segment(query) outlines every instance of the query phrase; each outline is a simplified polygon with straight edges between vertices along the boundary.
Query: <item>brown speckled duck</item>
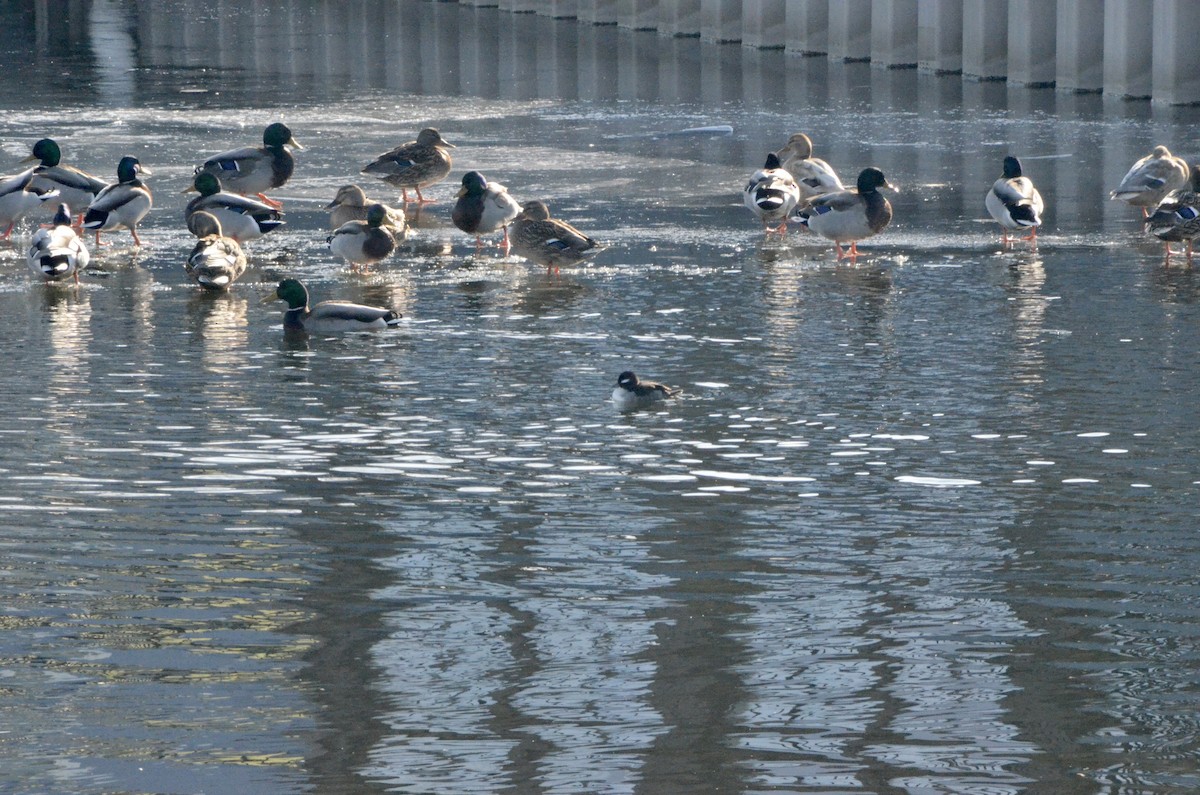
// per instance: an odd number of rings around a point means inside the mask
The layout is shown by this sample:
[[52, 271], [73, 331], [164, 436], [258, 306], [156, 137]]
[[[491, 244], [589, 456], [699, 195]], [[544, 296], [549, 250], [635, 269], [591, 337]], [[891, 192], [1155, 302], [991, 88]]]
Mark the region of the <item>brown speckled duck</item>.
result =
[[427, 128], [421, 130], [415, 141], [403, 144], [380, 156], [363, 168], [361, 173], [374, 175], [391, 185], [401, 189], [403, 203], [408, 204], [408, 189], [415, 189], [418, 203], [423, 204], [430, 202], [423, 196], [420, 190], [444, 179], [450, 173], [452, 161], [447, 148], [454, 148], [452, 144], [444, 140], [437, 129]]

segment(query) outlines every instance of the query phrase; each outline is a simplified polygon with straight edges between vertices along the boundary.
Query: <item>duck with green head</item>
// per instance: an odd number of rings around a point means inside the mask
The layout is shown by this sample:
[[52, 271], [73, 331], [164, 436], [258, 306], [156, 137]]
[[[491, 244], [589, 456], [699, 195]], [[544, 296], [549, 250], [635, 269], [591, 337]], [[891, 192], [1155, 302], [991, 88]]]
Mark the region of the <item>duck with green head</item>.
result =
[[82, 226], [95, 232], [98, 246], [101, 232], [124, 228], [129, 230], [136, 245], [142, 246], [136, 227], [150, 211], [153, 202], [150, 188], [141, 180], [141, 176], [152, 174], [148, 169], [143, 168], [136, 157], [126, 156], [119, 161], [117, 169], [117, 182], [110, 184], [95, 197], [88, 207], [84, 217]]
[[242, 243], [259, 238], [285, 224], [279, 210], [262, 202], [234, 193], [224, 191], [219, 180], [211, 174], [203, 172], [194, 176], [193, 185], [183, 193], [197, 192], [201, 194], [189, 202], [185, 210], [185, 221], [190, 221], [191, 216], [198, 211], [206, 211], [217, 217], [224, 234]]
[[53, 139], [45, 138], [36, 142], [32, 148], [32, 154], [21, 162], [39, 161], [39, 165], [34, 168], [31, 184], [34, 188], [48, 191], [55, 190], [59, 192], [59, 201], [75, 208], [86, 208], [92, 201], [108, 184], [103, 180], [74, 167], [63, 164], [61, 148]]
[[333, 300], [324, 301], [310, 307], [308, 290], [299, 280], [289, 278], [281, 281], [274, 292], [263, 299], [264, 303], [279, 300], [288, 303], [284, 315], [284, 327], [288, 330], [321, 333], [351, 331], [375, 331], [397, 326], [401, 323], [401, 314], [391, 309]]
[[218, 178], [228, 190], [244, 195], [255, 195], [265, 203], [277, 209], [282, 208], [282, 203], [268, 198], [264, 192], [284, 185], [293, 175], [296, 160], [287, 146], [304, 149], [293, 137], [292, 132], [284, 123], [276, 122], [266, 127], [263, 133], [263, 147], [249, 146], [220, 153], [209, 158], [196, 169], [196, 173], [208, 173]]
[[[797, 213], [803, 223], [816, 233], [834, 243], [838, 259], [848, 258], [854, 259], [858, 257], [857, 242], [880, 233], [891, 221], [893, 214], [892, 208], [886, 197], [879, 192], [880, 188], [894, 189], [879, 168], [869, 167], [859, 173], [855, 189], [839, 191], [812, 198], [807, 207]], [[849, 243], [849, 249], [844, 251], [841, 245]]]
[[387, 208], [381, 204], [375, 204], [368, 207], [366, 221], [348, 221], [326, 238], [331, 251], [346, 260], [352, 268], [377, 264], [392, 254], [396, 246], [395, 238], [385, 225], [388, 220]]
[[521, 211], [521, 205], [509, 195], [504, 185], [487, 180], [479, 171], [468, 171], [462, 178], [462, 185], [452, 212], [452, 220], [457, 228], [476, 237], [476, 251], [482, 248], [482, 236], [503, 230], [502, 250], [506, 256], [511, 249], [508, 225]]

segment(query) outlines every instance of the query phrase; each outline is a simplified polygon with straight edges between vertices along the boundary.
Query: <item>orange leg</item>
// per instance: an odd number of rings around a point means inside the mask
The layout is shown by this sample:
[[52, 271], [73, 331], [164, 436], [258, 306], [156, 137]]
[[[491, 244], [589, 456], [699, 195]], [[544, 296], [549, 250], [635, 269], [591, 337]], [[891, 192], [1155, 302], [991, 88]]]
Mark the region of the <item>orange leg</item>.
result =
[[278, 210], [283, 207], [283, 203], [268, 197], [262, 193], [258, 193], [257, 196], [262, 202]]

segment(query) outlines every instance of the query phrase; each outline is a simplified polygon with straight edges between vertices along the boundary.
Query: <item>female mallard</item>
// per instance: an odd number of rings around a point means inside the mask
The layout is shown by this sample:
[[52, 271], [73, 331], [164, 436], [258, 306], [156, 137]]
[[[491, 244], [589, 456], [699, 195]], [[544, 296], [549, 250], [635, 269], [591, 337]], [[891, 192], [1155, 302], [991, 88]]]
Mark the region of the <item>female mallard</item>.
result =
[[200, 286], [209, 290], [225, 290], [247, 270], [247, 257], [237, 241], [223, 234], [218, 218], [211, 213], [202, 210], [192, 214], [188, 220], [189, 229], [198, 239], [185, 263], [185, 270], [189, 277]]
[[[329, 228], [335, 230], [350, 221], [366, 221], [368, 208], [372, 205], [381, 203], [368, 199], [362, 188], [352, 183], [339, 188], [334, 200], [324, 208], [330, 211]], [[384, 205], [387, 217], [383, 225], [398, 241], [404, 239], [407, 234], [407, 220], [403, 211]]]
[[418, 204], [429, 203], [422, 195], [421, 188], [437, 183], [446, 177], [451, 170], [452, 160], [446, 149], [455, 147], [444, 140], [435, 128], [424, 128], [418, 135], [416, 140], [403, 144], [380, 156], [363, 168], [361, 174], [375, 174], [384, 181], [402, 190], [402, 202], [409, 203], [407, 189], [415, 188]]
[[765, 232], [785, 234], [789, 217], [800, 202], [800, 190], [790, 173], [782, 168], [779, 157], [774, 153], [769, 153], [764, 166], [753, 174], [743, 191], [744, 204], [764, 223]]
[[616, 385], [612, 393], [612, 400], [619, 410], [628, 411], [647, 408], [677, 395], [679, 391], [657, 382], [641, 380], [633, 371], [624, 371], [618, 377]]
[[1023, 175], [1021, 163], [1016, 156], [1006, 156], [1003, 161], [1003, 172], [985, 196], [985, 206], [992, 218], [1001, 225], [1004, 245], [1009, 243], [1009, 231], [1028, 230], [1027, 240], [1036, 240], [1037, 229], [1042, 223], [1041, 214], [1044, 209], [1043, 199], [1031, 180]]
[[524, 203], [521, 213], [512, 221], [511, 241], [513, 253], [548, 269], [576, 265], [604, 248], [594, 239], [585, 235], [566, 222], [551, 217], [547, 205], [537, 199]]
[[33, 169], [32, 168], [13, 176], [0, 178], [0, 223], [7, 226], [0, 239], [9, 240], [15, 224], [44, 203], [59, 197], [58, 191], [32, 186]]
[[801, 203], [814, 196], [844, 190], [842, 182], [832, 167], [824, 160], [813, 157], [813, 148], [811, 139], [805, 133], [796, 133], [790, 136], [785, 146], [776, 153], [782, 167], [791, 174], [801, 192]]
[[138, 159], [127, 155], [120, 160], [117, 169], [117, 182], [109, 185], [95, 197], [88, 207], [83, 219], [83, 228], [95, 231], [98, 246], [100, 232], [123, 228], [129, 229], [136, 245], [142, 246], [136, 230], [137, 224], [148, 214], [152, 205], [152, 196], [149, 187], [140, 179], [140, 175], [151, 175], [150, 171], [142, 167]]
[[1167, 147], [1159, 145], [1148, 155], [1137, 161], [1129, 170], [1118, 187], [1110, 195], [1112, 199], [1118, 199], [1142, 209], [1143, 217], [1148, 215], [1148, 208], [1156, 206], [1170, 193], [1183, 187], [1189, 180], [1190, 168], [1186, 161], [1171, 154]]
[[73, 167], [61, 164], [61, 149], [53, 139], [46, 138], [38, 141], [33, 145], [32, 154], [21, 162], [41, 161], [33, 171], [32, 184], [35, 188], [48, 191], [57, 190], [59, 194], [59, 201], [71, 207], [86, 208], [91, 202], [107, 185], [105, 181]]
[[202, 210], [213, 214], [219, 221], [224, 234], [241, 243], [258, 238], [283, 225], [282, 214], [279, 210], [256, 200], [221, 190], [220, 180], [206, 172], [195, 175], [192, 187], [188, 188], [185, 193], [195, 191], [201, 194], [189, 202], [185, 210], [185, 220], [189, 220], [194, 213]]
[[68, 205], [61, 203], [49, 227], [38, 229], [33, 236], [27, 256], [28, 265], [34, 272], [47, 281], [59, 281], [71, 275], [77, 285], [79, 280], [78, 272], [88, 265], [90, 255], [83, 241], [70, 226], [71, 217]]
[[395, 250], [396, 242], [392, 235], [384, 226], [387, 219], [387, 208], [379, 203], [368, 207], [366, 221], [349, 221], [337, 229], [327, 239], [331, 251], [346, 260], [352, 267], [373, 265], [387, 258]]
[[506, 256], [511, 247], [508, 231], [508, 223], [518, 216], [522, 208], [508, 193], [504, 186], [495, 182], [489, 182], [479, 171], [468, 171], [462, 178], [462, 187], [457, 195], [457, 200], [452, 212], [452, 222], [461, 230], [476, 237], [477, 250], [482, 247], [482, 236], [494, 232], [499, 229], [503, 230], [503, 249]]
[[308, 304], [309, 295], [305, 286], [296, 279], [284, 279], [279, 284], [275, 292], [267, 296], [263, 301], [282, 300], [288, 304], [284, 317], [285, 329], [320, 333], [327, 332], [364, 330], [379, 330], [400, 325], [400, 314], [388, 308], [369, 306], [341, 301], [323, 301], [310, 308]]
[[1186, 257], [1191, 260], [1193, 256], [1193, 244], [1196, 238], [1200, 237], [1200, 173], [1194, 165], [1191, 170], [1189, 190], [1177, 190], [1168, 195], [1149, 216], [1145, 222], [1147, 231], [1164, 242], [1166, 258], [1171, 256], [1170, 242], [1186, 242]]
[[295, 158], [287, 147], [303, 149], [293, 138], [291, 130], [283, 123], [275, 122], [264, 129], [262, 147], [249, 146], [221, 153], [210, 158], [196, 168], [196, 173], [209, 173], [216, 177], [228, 190], [245, 195], [255, 195], [265, 203], [277, 209], [281, 208], [283, 204], [265, 196], [265, 191], [283, 186], [292, 176], [295, 165]]
[[[883, 230], [892, 220], [892, 208], [887, 199], [879, 192], [879, 188], [894, 189], [887, 181], [882, 171], [871, 166], [859, 173], [855, 188], [811, 198], [809, 208], [801, 213], [802, 221], [814, 232], [834, 242], [838, 260], [844, 257], [854, 258], [858, 256], [857, 241], [873, 236]], [[850, 243], [849, 250], [844, 252], [841, 246], [844, 243]]]

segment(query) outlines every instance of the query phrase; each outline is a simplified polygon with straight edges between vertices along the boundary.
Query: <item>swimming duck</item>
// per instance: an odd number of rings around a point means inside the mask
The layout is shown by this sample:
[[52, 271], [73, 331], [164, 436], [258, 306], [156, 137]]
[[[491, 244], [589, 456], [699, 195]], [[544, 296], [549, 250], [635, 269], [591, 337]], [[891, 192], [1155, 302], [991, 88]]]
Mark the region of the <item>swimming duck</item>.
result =
[[800, 202], [800, 190], [791, 174], [782, 168], [778, 154], [769, 153], [764, 166], [753, 174], [743, 191], [744, 204], [762, 220], [766, 232], [785, 234], [789, 217]]
[[824, 160], [813, 157], [812, 140], [805, 133], [796, 133], [790, 136], [785, 146], [776, 153], [783, 168], [791, 174], [800, 191], [802, 205], [811, 197], [845, 189], [842, 182], [832, 167]]
[[188, 219], [189, 229], [198, 239], [185, 263], [185, 272], [200, 286], [209, 290], [225, 290], [247, 270], [247, 257], [237, 241], [223, 234], [218, 218], [211, 213], [202, 210], [194, 213]]
[[[844, 257], [854, 258], [858, 256], [857, 241], [873, 236], [883, 230], [892, 220], [892, 208], [887, 199], [879, 192], [879, 188], [894, 189], [887, 181], [882, 171], [871, 166], [859, 173], [855, 188], [818, 196], [810, 200], [810, 208], [801, 213], [802, 221], [814, 232], [834, 242], [838, 260]], [[844, 243], [850, 243], [849, 250], [844, 252], [841, 246]]]
[[651, 407], [655, 404], [677, 395], [679, 391], [657, 382], [641, 380], [633, 371], [624, 371], [618, 377], [616, 385], [612, 393], [612, 400], [620, 411], [629, 411]]
[[267, 126], [263, 133], [263, 147], [249, 146], [220, 153], [210, 158], [196, 168], [196, 173], [208, 173], [218, 178], [228, 190], [244, 195], [254, 194], [265, 203], [279, 210], [283, 204], [264, 195], [267, 190], [280, 187], [290, 179], [294, 171], [295, 159], [288, 147], [304, 149], [293, 137], [290, 129], [284, 123], [276, 122]]
[[521, 206], [509, 195], [505, 186], [495, 182], [489, 182], [479, 171], [468, 171], [462, 178], [462, 186], [457, 195], [457, 200], [452, 212], [452, 220], [457, 228], [476, 237], [477, 250], [482, 247], [482, 236], [503, 229], [503, 249], [506, 256], [511, 248], [507, 225], [521, 212]]
[[194, 176], [193, 185], [183, 192], [199, 192], [199, 196], [190, 201], [185, 210], [185, 220], [190, 219], [193, 213], [202, 210], [212, 213], [219, 221], [224, 234], [241, 243], [256, 239], [284, 225], [281, 211], [269, 205], [234, 193], [223, 191], [219, 180], [211, 174], [203, 172]]
[[284, 316], [285, 329], [322, 333], [327, 332], [365, 330], [379, 330], [399, 325], [401, 317], [397, 312], [387, 308], [369, 306], [341, 301], [323, 301], [309, 308], [308, 304], [309, 296], [307, 289], [300, 281], [293, 279], [284, 279], [279, 284], [275, 292], [264, 298], [264, 303], [275, 300], [282, 300], [289, 304]]
[[1172, 191], [1182, 188], [1188, 181], [1191, 169], [1184, 159], [1173, 155], [1165, 146], [1159, 145], [1148, 155], [1138, 160], [1129, 170], [1118, 187], [1110, 195], [1112, 199], [1118, 199], [1141, 209], [1144, 217], [1148, 216], [1148, 208], [1156, 206]]
[[16, 223], [45, 202], [59, 198], [59, 191], [32, 186], [32, 178], [34, 169], [30, 168], [16, 175], [0, 178], [0, 224], [5, 224], [6, 228], [0, 239], [9, 240]]
[[363, 168], [361, 174], [375, 174], [384, 181], [402, 190], [402, 200], [406, 205], [409, 201], [407, 192], [410, 187], [415, 189], [418, 203], [423, 204], [430, 202], [423, 197], [421, 190], [444, 179], [451, 170], [452, 160], [446, 149], [455, 147], [443, 139], [437, 129], [425, 127], [418, 135], [416, 140], [403, 144], [380, 156]]
[[105, 181], [76, 168], [62, 164], [60, 146], [52, 139], [46, 138], [38, 141], [33, 145], [32, 154], [21, 162], [41, 161], [34, 169], [32, 185], [37, 189], [58, 191], [60, 201], [71, 207], [86, 208], [91, 202], [107, 185]]
[[396, 242], [392, 235], [384, 226], [387, 219], [387, 208], [380, 204], [374, 204], [367, 208], [367, 218], [363, 221], [348, 221], [336, 230], [327, 239], [331, 251], [346, 260], [352, 267], [373, 265], [387, 258], [395, 250]]
[[603, 250], [604, 246], [564, 221], [552, 218], [546, 204], [536, 199], [524, 203], [522, 210], [512, 222], [511, 242], [513, 253], [549, 269], [575, 265]]
[[127, 155], [120, 160], [117, 169], [117, 181], [105, 187], [92, 201], [88, 207], [83, 220], [83, 228], [95, 231], [98, 246], [100, 232], [123, 228], [129, 229], [136, 245], [141, 246], [136, 227], [152, 208], [152, 196], [149, 188], [139, 177], [143, 175], [151, 175], [150, 171], [142, 167], [138, 159]]
[[1044, 209], [1043, 199], [1031, 180], [1023, 175], [1022, 166], [1018, 158], [1010, 155], [1004, 158], [1002, 176], [997, 179], [985, 196], [985, 206], [992, 218], [1001, 225], [1004, 245], [1009, 243], [1009, 231], [1028, 230], [1027, 240], [1036, 240], [1037, 229], [1042, 223], [1041, 214]]
[[[339, 188], [333, 201], [324, 208], [330, 212], [329, 229], [335, 230], [349, 221], [366, 220], [368, 207], [374, 204], [383, 204], [372, 200], [368, 199], [363, 189], [356, 184], [349, 184]], [[387, 213], [387, 217], [383, 225], [399, 241], [407, 236], [407, 220], [403, 211], [383, 205]]]
[[47, 281], [57, 281], [71, 276], [78, 285], [79, 279], [78, 273], [89, 264], [90, 254], [83, 241], [70, 226], [71, 218], [69, 206], [61, 202], [49, 227], [40, 228], [34, 233], [27, 256], [28, 265], [34, 272]]
[[1196, 238], [1200, 237], [1200, 170], [1192, 165], [1188, 189], [1175, 191], [1168, 195], [1149, 216], [1145, 222], [1147, 231], [1164, 242], [1166, 258], [1171, 256], [1170, 242], [1186, 242], [1186, 257], [1191, 260], [1193, 256], [1193, 244]]

